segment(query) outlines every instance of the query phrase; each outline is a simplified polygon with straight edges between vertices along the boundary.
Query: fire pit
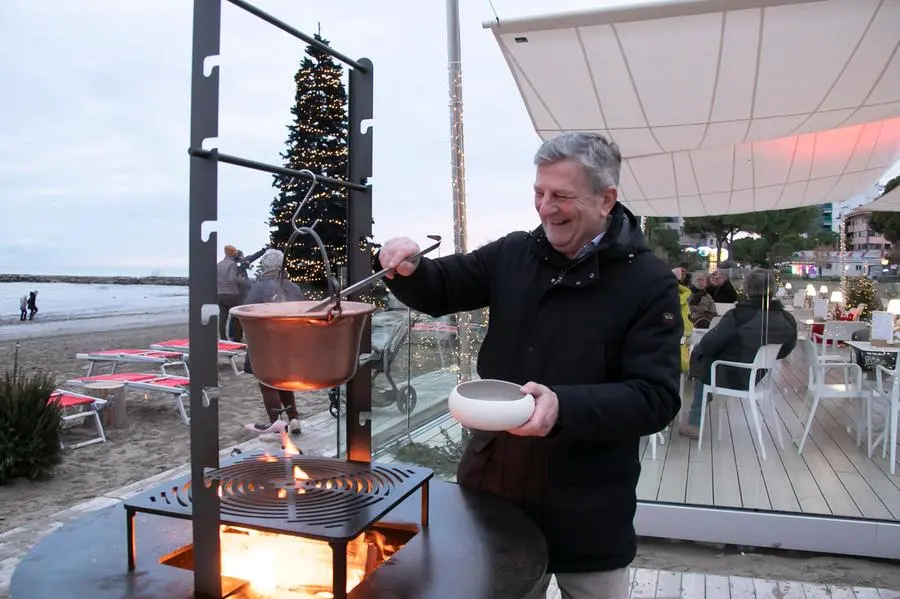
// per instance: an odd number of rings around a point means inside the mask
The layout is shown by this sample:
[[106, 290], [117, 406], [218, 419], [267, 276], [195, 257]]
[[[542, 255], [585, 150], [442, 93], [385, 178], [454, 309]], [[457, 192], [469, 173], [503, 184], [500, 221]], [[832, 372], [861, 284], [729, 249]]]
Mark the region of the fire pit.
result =
[[[348, 279], [356, 283], [345, 289], [348, 303], [359, 300], [351, 293], [372, 276], [371, 215], [372, 134], [363, 127], [373, 111], [373, 65], [368, 59], [354, 61], [242, 0], [227, 1], [349, 65], [349, 180], [345, 181], [201, 149], [205, 140], [218, 136], [218, 68], [205, 75], [206, 60], [219, 54], [222, 0], [195, 0], [191, 116], [190, 235], [191, 474], [128, 499], [124, 504], [105, 508], [68, 524], [42, 540], [16, 568], [10, 588], [13, 599], [57, 599], [64, 596], [109, 599], [221, 597], [292, 599], [447, 598], [487, 599], [530, 596], [538, 586], [547, 565], [547, 546], [537, 526], [511, 504], [435, 480], [431, 469], [371, 462], [371, 375], [364, 367], [357, 372], [356, 355], [370, 352], [370, 321], [362, 314], [362, 332], [354, 331], [341, 353], [351, 356], [338, 375], [304, 361], [285, 384], [289, 388], [313, 389], [333, 380], [346, 380], [346, 459], [302, 456], [284, 435], [282, 455], [240, 454], [220, 463], [217, 399], [217, 322], [203, 315], [216, 301], [216, 238], [205, 233], [207, 223], [216, 220], [219, 162], [348, 189]], [[298, 352], [297, 342], [287, 341], [282, 328], [277, 346], [261, 353], [249, 336], [255, 371], [265, 372], [265, 355]], [[312, 229], [293, 226], [299, 235], [319, 240]], [[328, 277], [335, 305], [344, 297]], [[341, 308], [334, 306], [331, 315], [341, 319]]]
[[[417, 532], [419, 528], [391, 529], [375, 525], [388, 512], [419, 489], [421, 496], [420, 526], [428, 526], [428, 482], [434, 476], [431, 470], [403, 465], [366, 464], [299, 455], [287, 439], [287, 455], [260, 454], [235, 457], [220, 468], [208, 473], [206, 483], [217, 485], [220, 507], [223, 595], [227, 596], [247, 584], [257, 589], [284, 592], [292, 590], [300, 596], [324, 593], [338, 597], [343, 596], [371, 573]], [[133, 523], [137, 512], [182, 519], [192, 519], [192, 480], [184, 476], [126, 501], [128, 571], [136, 570], [138, 541]], [[194, 566], [192, 546], [186, 545], [161, 558], [161, 563], [192, 570]], [[272, 567], [287, 556], [297, 556], [296, 570]]]

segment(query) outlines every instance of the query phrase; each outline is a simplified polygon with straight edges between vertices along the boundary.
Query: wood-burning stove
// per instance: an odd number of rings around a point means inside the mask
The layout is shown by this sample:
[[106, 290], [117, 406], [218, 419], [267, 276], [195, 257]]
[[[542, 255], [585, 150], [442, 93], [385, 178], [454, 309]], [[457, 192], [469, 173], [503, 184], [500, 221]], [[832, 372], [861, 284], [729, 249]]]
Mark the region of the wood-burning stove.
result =
[[[399, 530], [379, 523], [386, 514], [417, 491], [421, 494], [421, 526], [428, 526], [428, 483], [434, 474], [431, 470], [399, 464], [375, 464], [299, 455], [241, 454], [206, 475], [204, 482], [218, 489], [221, 526], [238, 531], [251, 530], [305, 538], [328, 543], [333, 557], [331, 565], [332, 579], [326, 592], [337, 598], [345, 597], [348, 590], [348, 544], [366, 533], [378, 532], [379, 537], [367, 540], [368, 550], [377, 552], [380, 538], [386, 538], [393, 548], [403, 544], [418, 531], [408, 528]], [[189, 477], [182, 477], [125, 501], [128, 541], [126, 545], [129, 571], [135, 570], [138, 539], [135, 534], [134, 520], [138, 513], [184, 519], [192, 519], [194, 485]], [[204, 566], [198, 563], [192, 546], [185, 546], [166, 556], [150, 556], [166, 564], [196, 571]], [[228, 596], [243, 587], [249, 581], [221, 571], [222, 596]], [[368, 564], [365, 573], [370, 574], [387, 556], [382, 556]], [[293, 556], [285, 555], [278, 558], [289, 561]]]

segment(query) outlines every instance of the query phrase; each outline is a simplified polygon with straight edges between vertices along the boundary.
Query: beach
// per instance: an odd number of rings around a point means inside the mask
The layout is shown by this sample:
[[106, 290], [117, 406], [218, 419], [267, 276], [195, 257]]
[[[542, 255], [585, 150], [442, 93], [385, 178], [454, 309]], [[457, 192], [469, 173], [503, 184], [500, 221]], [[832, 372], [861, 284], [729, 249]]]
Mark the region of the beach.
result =
[[[184, 464], [190, 461], [189, 427], [181, 421], [171, 399], [154, 394], [142, 402], [133, 392], [127, 404], [127, 429], [106, 427], [107, 442], [65, 451], [63, 461], [49, 480], [33, 481], [18, 479], [0, 487], [0, 532], [40, 519], [83, 501]], [[144, 348], [162, 340], [187, 337], [187, 324], [146, 327], [140, 317], [110, 330], [43, 335], [19, 340], [19, 362], [21, 367], [54, 372], [59, 382], [84, 375], [86, 362], [75, 358], [77, 352], [118, 348]], [[244, 428], [244, 424], [266, 420], [256, 379], [247, 375], [237, 377], [224, 359], [219, 368], [220, 382], [219, 416], [220, 448], [224, 448], [252, 439], [255, 435]], [[327, 392], [297, 394], [297, 404], [302, 418], [328, 409]], [[0, 344], [0, 363], [11, 366], [16, 341], [2, 340]], [[127, 365], [121, 371], [152, 372], [149, 366]], [[65, 434], [78, 435], [77, 429]], [[73, 325], [57, 324], [61, 329]]]
[[[0, 487], [0, 539], [7, 532], [14, 539], [41, 525], [48, 532], [61, 511], [81, 505], [151, 477], [187, 465], [190, 460], [189, 427], [182, 423], [170, 398], [154, 396], [142, 401], [139, 395], [131, 393], [127, 406], [127, 429], [106, 428], [108, 442], [65, 451], [64, 460], [49, 479], [38, 481], [16, 480]], [[900, 589], [900, 567], [885, 561], [760, 550], [730, 546], [716, 546], [642, 538], [634, 566], [681, 572], [694, 572], [836, 584]], [[54, 371], [58, 381], [84, 375], [85, 362], [75, 358], [77, 352], [126, 347], [142, 348], [165, 339], [188, 337], [184, 315], [174, 324], [154, 324], [174, 317], [163, 312], [114, 316], [98, 314], [88, 318], [0, 326], [0, 363], [9, 367], [18, 337], [21, 367]], [[222, 360], [219, 369], [219, 427], [220, 449], [225, 450], [256, 437], [244, 425], [265, 420], [260, 393], [255, 379], [249, 375], [236, 376], [227, 362]], [[329, 407], [326, 391], [296, 395], [301, 419], [323, 414]], [[18, 558], [0, 562], [0, 582], [11, 574]], [[406, 364], [402, 351], [394, 367], [404, 373]], [[147, 367], [128, 365], [121, 370], [148, 371]], [[6, 597], [6, 588], [0, 583], [0, 599]], [[295, 441], [303, 448], [303, 434]], [[26, 548], [34, 541], [22, 541]], [[36, 333], [26, 337], [24, 331]]]

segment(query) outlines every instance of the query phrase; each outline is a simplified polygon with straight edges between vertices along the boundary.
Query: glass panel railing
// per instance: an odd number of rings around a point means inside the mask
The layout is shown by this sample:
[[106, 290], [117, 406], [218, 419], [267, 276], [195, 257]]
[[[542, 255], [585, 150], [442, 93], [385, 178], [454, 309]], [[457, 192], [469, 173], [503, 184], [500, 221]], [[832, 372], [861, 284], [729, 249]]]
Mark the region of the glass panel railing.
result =
[[[409, 387], [416, 401], [407, 404], [406, 427], [387, 428], [376, 423], [373, 436], [373, 450], [380, 461], [398, 461], [430, 467], [442, 478], [452, 480], [467, 439], [467, 433], [449, 414], [447, 404], [450, 393], [462, 376], [470, 378], [477, 378], [475, 362], [486, 327], [485, 311], [436, 318], [415, 312], [411, 313], [410, 332], [407, 342], [409, 361]], [[468, 372], [463, 375], [460, 359], [469, 361]], [[459, 334], [462, 325], [464, 334]]]

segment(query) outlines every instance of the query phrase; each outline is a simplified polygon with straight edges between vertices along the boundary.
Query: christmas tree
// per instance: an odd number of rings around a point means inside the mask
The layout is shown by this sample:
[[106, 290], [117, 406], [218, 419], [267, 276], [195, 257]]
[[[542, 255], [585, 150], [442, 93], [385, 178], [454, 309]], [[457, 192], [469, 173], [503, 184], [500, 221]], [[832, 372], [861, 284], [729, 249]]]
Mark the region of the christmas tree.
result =
[[[344, 180], [348, 178], [348, 130], [347, 93], [342, 79], [343, 69], [331, 56], [310, 44], [295, 76], [296, 91], [285, 151], [281, 154], [285, 167], [297, 170], [307, 169], [316, 174]], [[292, 233], [291, 218], [311, 186], [311, 180], [275, 175], [273, 184], [279, 191], [272, 203], [269, 223], [271, 228], [271, 246], [285, 251], [288, 277], [308, 290], [325, 290], [327, 286], [323, 260], [315, 242], [309, 235], [297, 236], [289, 250], [286, 246]], [[297, 218], [297, 226], [310, 226], [317, 221], [315, 228], [325, 247], [335, 276], [338, 268], [347, 264], [347, 190], [333, 185], [317, 184], [309, 202]], [[325, 44], [329, 43], [317, 33], [314, 38]]]
[[881, 308], [877, 299], [877, 292], [873, 280], [866, 276], [848, 279], [847, 286], [847, 291], [845, 304], [848, 309], [854, 308], [858, 305], [863, 304], [864, 306], [860, 316], [860, 320], [870, 320], [872, 315], [872, 311]]

